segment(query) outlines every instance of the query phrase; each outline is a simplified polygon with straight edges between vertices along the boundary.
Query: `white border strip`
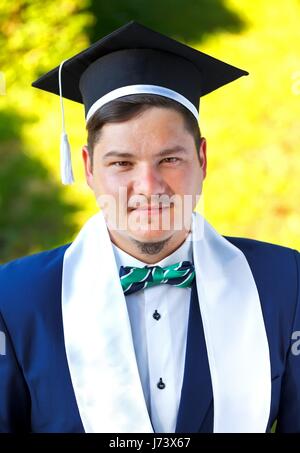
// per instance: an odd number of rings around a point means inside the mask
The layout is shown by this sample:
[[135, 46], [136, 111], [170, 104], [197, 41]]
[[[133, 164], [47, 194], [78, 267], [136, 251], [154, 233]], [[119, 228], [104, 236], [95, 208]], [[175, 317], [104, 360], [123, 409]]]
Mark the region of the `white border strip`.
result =
[[144, 94], [146, 93], [160, 95], [174, 100], [185, 106], [195, 117], [198, 120], [199, 113], [193, 104], [186, 98], [182, 95], [177, 92], [167, 88], [159, 86], [154, 85], [140, 84], [135, 85], [131, 85], [122, 87], [114, 90], [110, 92], [103, 96], [94, 103], [90, 108], [87, 114], [86, 119], [87, 123], [92, 116], [92, 115], [105, 104], [111, 101], [120, 97], [133, 94]]

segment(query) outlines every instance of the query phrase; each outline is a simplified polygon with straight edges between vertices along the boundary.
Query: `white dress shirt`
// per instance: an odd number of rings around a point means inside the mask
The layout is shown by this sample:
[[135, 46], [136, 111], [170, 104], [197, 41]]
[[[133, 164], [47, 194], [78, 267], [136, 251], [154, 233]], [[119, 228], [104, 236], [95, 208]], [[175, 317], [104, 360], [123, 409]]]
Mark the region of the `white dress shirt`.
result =
[[[155, 432], [175, 432], [183, 379], [186, 347], [188, 319], [191, 293], [191, 288], [180, 288], [167, 284], [163, 284], [138, 291], [125, 297], [131, 325], [132, 335], [139, 372], [147, 407]], [[168, 266], [181, 261], [193, 261], [191, 232], [183, 244], [171, 254], [162, 260], [150, 265]], [[147, 264], [131, 256], [112, 243], [118, 269], [121, 266], [128, 266], [143, 267]]]

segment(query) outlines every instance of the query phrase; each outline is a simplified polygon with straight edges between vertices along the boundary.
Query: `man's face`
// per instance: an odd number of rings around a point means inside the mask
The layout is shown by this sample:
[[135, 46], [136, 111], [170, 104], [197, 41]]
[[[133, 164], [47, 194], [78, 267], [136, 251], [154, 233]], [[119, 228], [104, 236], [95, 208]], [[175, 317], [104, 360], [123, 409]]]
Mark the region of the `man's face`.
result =
[[[202, 184], [206, 170], [206, 142], [202, 140], [200, 150], [196, 150], [193, 136], [185, 127], [184, 120], [181, 114], [170, 108], [151, 107], [137, 116], [125, 122], [109, 123], [103, 126], [99, 140], [94, 147], [93, 171], [86, 146], [82, 149], [87, 181], [94, 192], [99, 205], [103, 208], [109, 230], [115, 243], [134, 242], [155, 242], [178, 237], [188, 231], [192, 213], [202, 189]], [[200, 153], [200, 163], [196, 152]], [[106, 203], [110, 199], [114, 201]]]

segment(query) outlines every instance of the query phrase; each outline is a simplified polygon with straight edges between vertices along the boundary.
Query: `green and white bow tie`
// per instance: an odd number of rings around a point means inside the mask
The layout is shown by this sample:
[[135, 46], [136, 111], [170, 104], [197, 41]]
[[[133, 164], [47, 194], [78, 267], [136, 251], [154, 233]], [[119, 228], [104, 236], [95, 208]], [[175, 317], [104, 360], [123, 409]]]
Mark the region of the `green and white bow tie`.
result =
[[121, 266], [119, 274], [122, 287], [125, 295], [131, 294], [137, 291], [157, 285], [166, 283], [182, 288], [190, 287], [195, 277], [194, 265], [188, 261], [183, 261], [166, 267], [154, 266], [149, 266], [147, 265], [143, 268], [127, 266]]

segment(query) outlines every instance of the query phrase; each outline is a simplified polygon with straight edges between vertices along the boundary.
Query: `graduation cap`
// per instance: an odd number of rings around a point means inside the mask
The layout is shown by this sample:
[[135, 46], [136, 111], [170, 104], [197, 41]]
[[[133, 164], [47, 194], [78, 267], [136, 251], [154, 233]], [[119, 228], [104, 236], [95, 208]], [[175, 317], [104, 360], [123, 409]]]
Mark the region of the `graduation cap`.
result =
[[150, 29], [134, 21], [131, 21], [96, 42], [78, 54], [64, 61], [58, 66], [35, 81], [32, 86], [55, 94], [60, 95], [62, 115], [61, 174], [63, 184], [69, 184], [74, 181], [71, 163], [71, 154], [67, 136], [65, 131], [63, 101], [63, 97], [85, 105], [86, 122], [105, 104], [115, 99], [132, 94], [145, 93], [163, 96], [174, 100], [185, 106], [198, 120], [199, 102], [201, 97], [234, 80], [249, 73]]

